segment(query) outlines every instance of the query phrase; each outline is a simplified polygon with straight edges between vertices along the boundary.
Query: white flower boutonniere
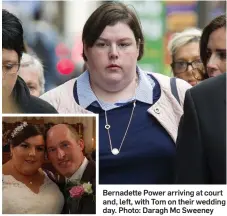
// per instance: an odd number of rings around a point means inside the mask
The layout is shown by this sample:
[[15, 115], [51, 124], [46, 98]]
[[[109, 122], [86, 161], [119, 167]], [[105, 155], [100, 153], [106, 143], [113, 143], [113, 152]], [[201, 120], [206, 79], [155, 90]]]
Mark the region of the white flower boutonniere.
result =
[[88, 194], [92, 194], [93, 192], [92, 188], [92, 184], [89, 182], [87, 183], [83, 183], [83, 185], [82, 185], [84, 189], [84, 192]]

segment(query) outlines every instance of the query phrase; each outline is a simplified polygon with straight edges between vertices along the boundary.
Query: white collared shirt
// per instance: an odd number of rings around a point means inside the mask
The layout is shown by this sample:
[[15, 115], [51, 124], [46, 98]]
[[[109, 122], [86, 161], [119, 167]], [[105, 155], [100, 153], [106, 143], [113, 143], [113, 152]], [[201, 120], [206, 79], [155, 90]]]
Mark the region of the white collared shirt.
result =
[[83, 174], [87, 166], [89, 161], [87, 161], [89, 160], [85, 157], [82, 164], [81, 165], [77, 171], [69, 178], [66, 177], [66, 182], [68, 181], [77, 180], [81, 180]]

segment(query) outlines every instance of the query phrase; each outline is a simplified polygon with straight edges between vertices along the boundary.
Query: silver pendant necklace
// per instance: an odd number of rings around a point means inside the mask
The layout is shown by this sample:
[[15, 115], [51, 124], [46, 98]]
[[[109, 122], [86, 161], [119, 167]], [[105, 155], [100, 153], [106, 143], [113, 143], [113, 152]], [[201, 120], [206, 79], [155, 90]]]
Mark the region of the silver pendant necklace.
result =
[[120, 145], [119, 149], [115, 148], [113, 148], [112, 143], [111, 137], [110, 134], [110, 130], [111, 126], [109, 125], [107, 117], [107, 113], [105, 109], [105, 122], [106, 120], [105, 129], [106, 129], [108, 134], [109, 140], [111, 151], [113, 155], [117, 155], [119, 154], [123, 144], [128, 131], [129, 127], [131, 123], [131, 122], [134, 112], [136, 105], [136, 98], [133, 102], [133, 106], [131, 114], [126, 130]]
[[[138, 83], [138, 79], [136, 76], [136, 83], [134, 95], [133, 106], [130, 118], [124, 135], [119, 148], [113, 148], [112, 143], [111, 137], [110, 135], [110, 131], [111, 125], [108, 123], [107, 112], [105, 109], [105, 122], [106, 120], [105, 129], [107, 130], [109, 141], [111, 152], [113, 155], [117, 155], [119, 154], [125, 139], [133, 116], [136, 105], [136, 90]], [[100, 107], [101, 105], [101, 104], [97, 96], [96, 96], [98, 103], [99, 101]]]

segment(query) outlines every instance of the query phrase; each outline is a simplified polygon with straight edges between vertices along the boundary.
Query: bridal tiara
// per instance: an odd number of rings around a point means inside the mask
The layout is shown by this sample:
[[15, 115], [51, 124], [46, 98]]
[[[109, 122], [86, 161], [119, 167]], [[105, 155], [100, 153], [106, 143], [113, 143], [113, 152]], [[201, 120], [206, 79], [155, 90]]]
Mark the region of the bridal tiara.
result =
[[12, 133], [11, 136], [13, 138], [27, 126], [28, 126], [28, 123], [27, 122], [23, 122], [23, 123], [15, 128]]

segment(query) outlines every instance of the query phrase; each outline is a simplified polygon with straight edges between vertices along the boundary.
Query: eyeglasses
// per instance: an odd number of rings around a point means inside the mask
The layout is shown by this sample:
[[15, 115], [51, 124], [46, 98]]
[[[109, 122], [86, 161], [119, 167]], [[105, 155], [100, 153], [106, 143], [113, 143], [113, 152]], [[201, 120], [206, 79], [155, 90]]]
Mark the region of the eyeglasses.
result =
[[182, 73], [188, 70], [188, 66], [191, 65], [193, 69], [201, 69], [203, 66], [202, 62], [200, 61], [202, 60], [195, 60], [191, 62], [181, 61], [177, 61], [172, 63], [171, 66], [175, 73], [177, 74]]
[[3, 64], [2, 66], [2, 70], [5, 75], [8, 75], [17, 73], [19, 69], [20, 65], [19, 63], [6, 63], [8, 64]]

